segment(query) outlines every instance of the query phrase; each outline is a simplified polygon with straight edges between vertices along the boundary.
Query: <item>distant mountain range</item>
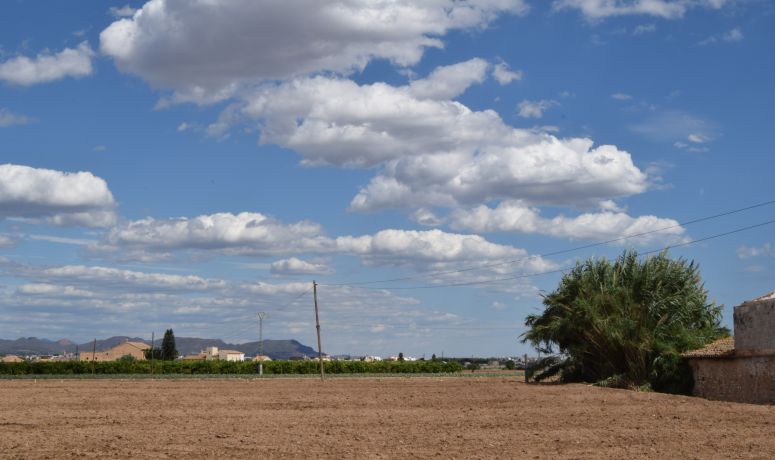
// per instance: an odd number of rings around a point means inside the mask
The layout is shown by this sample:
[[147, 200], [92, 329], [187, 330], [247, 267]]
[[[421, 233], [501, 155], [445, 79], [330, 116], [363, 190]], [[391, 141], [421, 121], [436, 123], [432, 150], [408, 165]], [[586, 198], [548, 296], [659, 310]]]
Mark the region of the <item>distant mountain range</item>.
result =
[[[82, 352], [88, 352], [92, 350], [94, 342], [77, 344], [67, 339], [55, 341], [30, 337], [13, 340], [0, 339], [0, 355], [8, 354], [21, 355], [43, 355], [72, 353], [78, 350]], [[259, 341], [238, 344], [232, 344], [226, 343], [220, 339], [211, 339], [180, 337], [176, 337], [176, 348], [181, 355], [194, 354], [210, 346], [241, 351], [250, 356], [258, 355]], [[295, 340], [264, 340], [263, 347], [263, 353], [273, 359], [286, 359], [303, 356], [317, 356], [317, 351]], [[127, 340], [146, 343], [150, 345], [150, 341], [139, 338], [132, 338], [125, 336], [116, 336], [96, 341], [96, 350], [99, 351], [111, 348]], [[161, 347], [161, 336], [156, 342], [157, 347]]]

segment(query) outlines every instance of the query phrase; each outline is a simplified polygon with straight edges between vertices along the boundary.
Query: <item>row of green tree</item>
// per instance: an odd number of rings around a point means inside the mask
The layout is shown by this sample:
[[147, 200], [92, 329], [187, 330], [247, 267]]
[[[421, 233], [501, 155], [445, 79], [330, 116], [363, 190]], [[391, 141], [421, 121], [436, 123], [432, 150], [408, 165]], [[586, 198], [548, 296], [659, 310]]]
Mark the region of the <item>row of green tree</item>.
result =
[[[93, 363], [84, 361], [43, 362], [0, 363], [0, 375], [36, 375], [121, 374], [151, 374], [153, 365], [153, 372], [159, 374], [237, 374], [241, 375], [256, 374], [258, 364], [254, 362], [202, 361], [177, 360], [155, 362], [123, 359], [115, 361]], [[462, 366], [455, 362], [428, 361], [398, 362], [381, 361], [375, 362], [349, 361], [324, 361], [324, 371], [331, 374], [418, 373], [452, 373], [462, 371]], [[319, 372], [319, 363], [315, 361], [295, 361], [278, 360], [263, 362], [263, 373], [268, 374], [314, 374]]]
[[557, 289], [543, 297], [543, 313], [527, 316], [528, 331], [523, 334], [523, 342], [529, 342], [542, 353], [550, 355], [539, 362], [533, 371], [536, 381], [557, 376], [563, 381], [586, 381], [611, 386], [648, 388], [658, 391], [689, 394], [692, 390], [693, 380], [690, 367], [680, 355], [686, 351], [698, 348], [716, 339], [729, 335], [729, 330], [720, 325], [722, 307], [708, 300], [708, 293], [702, 282], [698, 266], [692, 261], [669, 258], [666, 251], [648, 258], [640, 258], [635, 251], [626, 251], [613, 262], [606, 259], [590, 259], [579, 263], [562, 278]]

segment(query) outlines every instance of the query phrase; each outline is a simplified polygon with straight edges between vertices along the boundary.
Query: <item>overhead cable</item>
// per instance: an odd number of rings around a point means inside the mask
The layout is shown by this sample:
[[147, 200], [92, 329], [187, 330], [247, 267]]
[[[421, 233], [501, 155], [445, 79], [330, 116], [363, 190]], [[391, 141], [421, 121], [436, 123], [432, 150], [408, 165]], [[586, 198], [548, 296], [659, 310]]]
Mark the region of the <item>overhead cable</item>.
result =
[[[494, 283], [524, 278], [528, 278], [551, 274], [564, 272], [575, 267], [573, 266], [566, 267], [547, 271], [530, 273], [498, 278], [465, 282], [416, 286], [380, 287], [361, 287], [362, 289], [379, 290], [409, 290], [430, 289], [448, 287], [459, 287]], [[660, 252], [674, 248], [686, 246], [718, 238], [773, 224], [775, 220], [768, 221], [739, 228], [733, 230], [685, 242], [667, 246], [661, 248], [640, 253], [640, 255], [646, 255]]]
[[549, 257], [569, 253], [613, 243], [629, 239], [636, 238], [706, 221], [723, 217], [774, 204], [775, 200], [770, 200], [752, 205], [690, 220], [648, 231], [623, 235], [612, 239], [570, 248], [538, 254], [521, 258], [451, 270], [429, 272], [408, 276], [388, 279], [342, 283], [318, 283], [324, 286], [357, 286], [373, 284], [378, 284], [436, 277], [449, 274], [461, 273], [495, 267], [514, 264], [532, 259]]

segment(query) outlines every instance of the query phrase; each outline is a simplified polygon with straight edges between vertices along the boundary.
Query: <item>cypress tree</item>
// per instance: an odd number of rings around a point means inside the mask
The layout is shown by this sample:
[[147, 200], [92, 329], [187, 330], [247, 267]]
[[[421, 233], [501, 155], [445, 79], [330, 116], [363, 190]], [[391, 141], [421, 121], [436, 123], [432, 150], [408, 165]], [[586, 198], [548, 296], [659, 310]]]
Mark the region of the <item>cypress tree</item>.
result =
[[165, 332], [162, 343], [161, 360], [175, 360], [178, 356], [178, 352], [176, 348], [175, 339], [174, 334], [172, 329], [167, 329]]

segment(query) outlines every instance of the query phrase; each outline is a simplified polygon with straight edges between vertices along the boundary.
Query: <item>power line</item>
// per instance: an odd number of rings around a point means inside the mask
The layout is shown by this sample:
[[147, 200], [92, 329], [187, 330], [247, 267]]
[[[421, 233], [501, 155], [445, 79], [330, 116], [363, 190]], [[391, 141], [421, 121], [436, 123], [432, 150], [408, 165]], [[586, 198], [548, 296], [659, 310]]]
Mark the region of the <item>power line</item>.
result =
[[460, 273], [513, 264], [537, 258], [541, 258], [554, 256], [614, 243], [628, 239], [635, 238], [665, 231], [714, 219], [727, 216], [757, 208], [775, 204], [775, 200], [767, 201], [703, 217], [648, 231], [624, 235], [619, 237], [603, 241], [565, 249], [499, 262], [452, 270], [429, 272], [403, 277], [389, 279], [344, 283], [318, 283], [322, 286], [359, 286], [371, 284], [380, 284], [385, 283], [437, 277], [443, 275]]
[[[483, 280], [455, 283], [418, 286], [380, 287], [361, 287], [362, 289], [379, 290], [409, 290], [430, 289], [448, 287], [458, 287], [487, 284], [524, 278], [528, 278], [563, 272], [575, 268], [572, 266], [542, 272], [523, 274], [513, 276]], [[775, 223], [775, 219], [768, 221], [739, 228], [729, 231], [685, 242], [667, 246], [661, 248], [640, 253], [640, 255], [646, 255], [660, 252], [674, 248], [686, 246], [718, 238], [769, 225]]]
[[[242, 334], [246, 333], [246, 332], [254, 327], [254, 324], [248, 324], [248, 325], [236, 328], [231, 330], [227, 335], [222, 338], [222, 340], [227, 341], [224, 339], [240, 339]], [[275, 312], [283, 310], [287, 308], [299, 300], [305, 295], [309, 293], [313, 289], [310, 287], [304, 291], [294, 297], [289, 301], [277, 308], [273, 309], [266, 309], [266, 311], [275, 311]], [[235, 318], [234, 320], [245, 319], [252, 318], [252, 314], [251, 316], [243, 316]]]
[[400, 325], [379, 323], [369, 324], [359, 324], [337, 323], [334, 325], [328, 326], [333, 329], [342, 328], [349, 328], [353, 327], [368, 328], [381, 327], [401, 329], [415, 329], [420, 331], [427, 330], [513, 330], [516, 328], [521, 327], [521, 325], [511, 326], [433, 326], [411, 325]]
[[278, 311], [283, 310], [287, 308], [299, 300], [305, 295], [309, 293], [314, 288], [310, 287], [295, 297], [290, 301], [282, 306], [275, 309], [274, 310], [274, 311]]
[[[363, 289], [378, 290], [413, 290], [480, 285], [565, 272], [575, 267], [571, 266], [546, 271], [514, 275], [512, 276], [463, 282], [417, 286], [375, 287], [365, 287], [361, 285], [400, 281], [449, 274], [458, 273], [509, 264], [537, 257], [546, 257], [598, 246], [614, 242], [655, 233], [669, 229], [700, 222], [741, 212], [775, 203], [773, 200], [738, 209], [696, 219], [660, 229], [624, 236], [606, 241], [543, 254], [510, 261], [455, 270], [440, 271], [427, 273], [421, 275], [375, 281], [331, 284], [322, 284], [326, 286], [359, 286]], [[743, 227], [697, 239], [687, 241], [640, 253], [641, 256], [656, 253], [673, 248], [686, 246], [734, 234], [775, 223], [775, 219]], [[361, 327], [401, 327], [421, 329], [446, 329], [450, 330], [463, 329], [512, 329], [508, 327], [471, 326], [459, 327], [427, 327], [407, 325], [408, 326], [376, 324], [374, 325], [365, 325]], [[314, 287], [310, 287], [279, 307], [275, 311], [283, 310], [291, 306], [311, 291]], [[253, 326], [249, 325], [238, 329], [227, 336], [229, 338], [237, 338]]]
[[243, 337], [243, 335], [254, 328], [254, 324], [249, 324], [237, 329], [235, 329], [220, 338], [226, 343], [230, 343], [228, 341], [239, 340]]

